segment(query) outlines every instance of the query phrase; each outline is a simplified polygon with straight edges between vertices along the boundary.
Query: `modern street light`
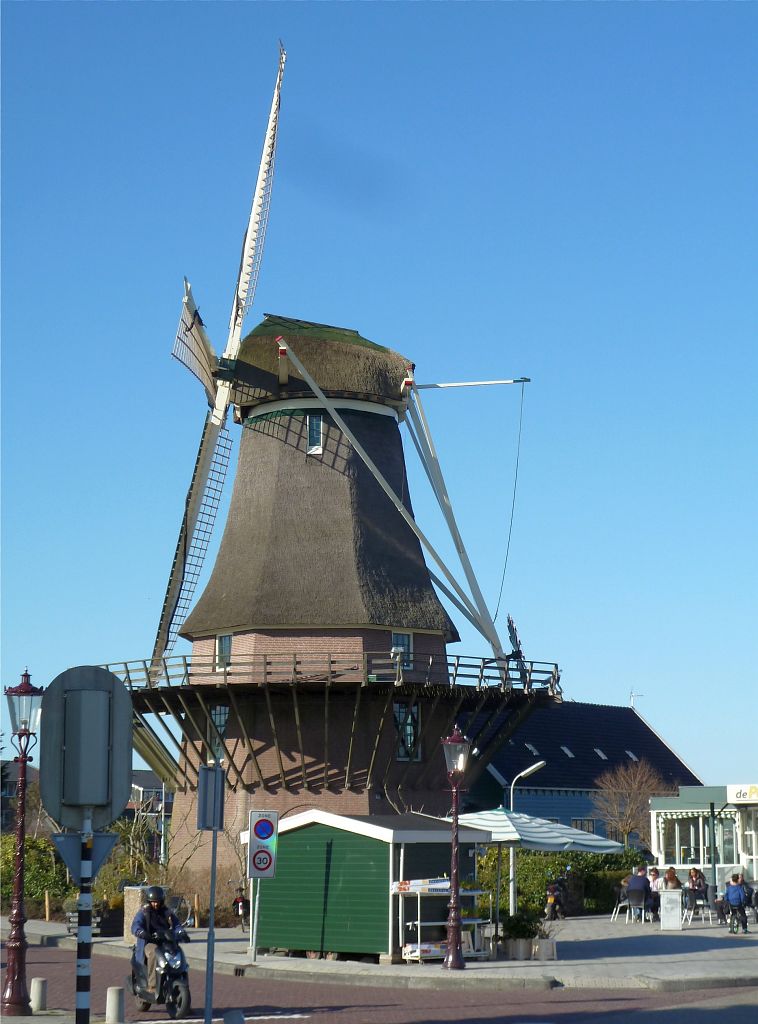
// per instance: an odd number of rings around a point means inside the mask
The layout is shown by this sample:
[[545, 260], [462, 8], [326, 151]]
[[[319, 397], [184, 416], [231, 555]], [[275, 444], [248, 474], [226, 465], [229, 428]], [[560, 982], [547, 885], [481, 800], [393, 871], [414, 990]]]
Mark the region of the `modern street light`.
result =
[[35, 746], [44, 689], [31, 686], [29, 673], [26, 669], [21, 677], [21, 684], [15, 687], [5, 687], [4, 692], [8, 701], [12, 735], [10, 741], [19, 754], [14, 760], [18, 765], [16, 809], [14, 877], [9, 921], [10, 929], [7, 945], [6, 985], [2, 997], [2, 1009], [5, 1014], [14, 1016], [31, 1015], [31, 1009], [26, 980], [26, 954], [27, 944], [24, 929], [26, 919], [24, 901], [25, 843], [26, 767], [32, 759], [28, 753]]
[[452, 735], [442, 741], [448, 776], [452, 791], [452, 827], [449, 913], [447, 923], [447, 945], [446, 954], [442, 965], [444, 969], [460, 970], [465, 968], [461, 942], [461, 919], [459, 893], [459, 846], [458, 835], [459, 793], [465, 771], [471, 743], [460, 732], [456, 724]]
[[[516, 914], [516, 901], [517, 897], [516, 886], [516, 855], [515, 846], [511, 846], [509, 856], [510, 879], [509, 884], [509, 915], [512, 916]], [[514, 788], [517, 781], [531, 775], [546, 766], [546, 761], [540, 760], [527, 768], [515, 776], [511, 784], [510, 791], [510, 800], [509, 809], [512, 813], [514, 809]]]

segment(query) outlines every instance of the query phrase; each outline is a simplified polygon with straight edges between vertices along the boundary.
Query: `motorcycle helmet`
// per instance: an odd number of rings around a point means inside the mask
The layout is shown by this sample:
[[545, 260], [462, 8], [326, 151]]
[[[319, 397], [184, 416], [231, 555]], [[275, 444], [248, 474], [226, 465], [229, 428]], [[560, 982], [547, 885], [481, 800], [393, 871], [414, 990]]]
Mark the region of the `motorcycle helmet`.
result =
[[147, 902], [151, 903], [153, 902], [157, 902], [161, 905], [163, 905], [165, 898], [165, 893], [163, 888], [159, 886], [150, 886], [147, 890], [146, 896]]

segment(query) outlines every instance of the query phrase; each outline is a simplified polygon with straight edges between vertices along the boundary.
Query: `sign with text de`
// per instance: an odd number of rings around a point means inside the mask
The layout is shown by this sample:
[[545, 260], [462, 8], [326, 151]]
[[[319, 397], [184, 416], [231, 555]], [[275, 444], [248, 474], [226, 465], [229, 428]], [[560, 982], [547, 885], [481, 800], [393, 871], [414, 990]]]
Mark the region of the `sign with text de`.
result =
[[275, 876], [278, 833], [278, 811], [258, 811], [252, 810], [249, 816], [248, 849], [248, 859], [247, 874], [248, 878], [271, 878]]

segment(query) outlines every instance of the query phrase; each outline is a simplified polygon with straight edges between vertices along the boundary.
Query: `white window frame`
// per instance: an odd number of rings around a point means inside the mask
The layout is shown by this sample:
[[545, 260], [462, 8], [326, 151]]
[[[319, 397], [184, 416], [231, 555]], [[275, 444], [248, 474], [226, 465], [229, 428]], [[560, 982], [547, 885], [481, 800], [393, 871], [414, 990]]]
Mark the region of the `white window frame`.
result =
[[[391, 634], [391, 648], [403, 647], [404, 653], [401, 662], [402, 669], [410, 671], [413, 667], [413, 632], [405, 630], [394, 631], [393, 630]], [[407, 638], [407, 649], [405, 644], [401, 638]]]
[[[413, 703], [409, 700], [394, 701], [393, 708], [393, 714], [397, 736], [396, 761], [416, 763], [422, 761], [421, 746], [419, 740], [421, 729], [421, 708], [418, 701]], [[407, 729], [411, 729], [411, 737], [414, 742], [412, 753], [409, 753], [405, 739], [409, 738]], [[410, 708], [410, 721], [401, 721], [401, 713], [405, 717], [408, 713]]]
[[[306, 453], [309, 455], [323, 454], [323, 432], [324, 428], [322, 412], [306, 413], [306, 436], [307, 446]], [[317, 422], [319, 439], [317, 444], [311, 444], [311, 426], [313, 422], [314, 428]]]
[[[215, 761], [220, 762], [226, 759], [226, 751], [223, 741], [226, 737], [226, 731], [228, 723], [230, 710], [229, 706], [218, 704], [211, 704], [209, 711], [210, 717], [219, 733], [222, 739], [221, 743], [218, 739], [215, 732], [209, 722], [208, 727], [208, 736], [207, 745]], [[219, 710], [226, 713], [219, 716]]]
[[[229, 633], [225, 633], [216, 635], [215, 644], [214, 671], [222, 671], [230, 666], [232, 662], [231, 656], [232, 650], [233, 634]], [[224, 656], [221, 652], [221, 642], [228, 638], [228, 644], [229, 650], [228, 655]]]

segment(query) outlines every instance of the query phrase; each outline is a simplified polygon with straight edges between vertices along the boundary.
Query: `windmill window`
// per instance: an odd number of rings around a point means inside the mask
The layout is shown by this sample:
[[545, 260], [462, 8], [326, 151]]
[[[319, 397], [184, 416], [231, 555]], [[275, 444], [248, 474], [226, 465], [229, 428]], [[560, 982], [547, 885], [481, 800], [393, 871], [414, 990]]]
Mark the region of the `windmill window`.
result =
[[421, 761], [421, 751], [419, 742], [420, 732], [420, 708], [418, 704], [406, 701], [394, 702], [394, 717], [397, 739], [396, 760], [401, 761]]
[[391, 637], [391, 648], [402, 649], [402, 668], [408, 670], [413, 668], [413, 650], [412, 633], [408, 632], [392, 632]]
[[574, 758], [575, 756], [569, 748], [565, 746], [561, 746], [561, 750], [565, 753], [566, 756], [570, 758]]
[[606, 760], [608, 759], [604, 752], [600, 749], [598, 748], [594, 748], [594, 749], [597, 754], [602, 760]]
[[219, 704], [213, 705], [210, 709], [210, 715], [214, 728], [209, 724], [209, 740], [208, 745], [215, 761], [219, 761], [223, 760], [226, 752], [222, 741], [225, 736], [229, 713], [229, 706]]
[[625, 751], [629, 758], [636, 762], [640, 759], [632, 752], [633, 751], [627, 750]]
[[539, 756], [539, 752], [535, 746], [527, 742], [523, 745], [525, 745], [528, 750], [535, 756]]
[[323, 417], [321, 413], [307, 414], [307, 431], [308, 435], [307, 448], [307, 455], [323, 454]]
[[216, 662], [215, 664], [216, 670], [221, 670], [225, 667], [228, 667], [231, 663], [232, 634], [222, 634], [216, 636]]

